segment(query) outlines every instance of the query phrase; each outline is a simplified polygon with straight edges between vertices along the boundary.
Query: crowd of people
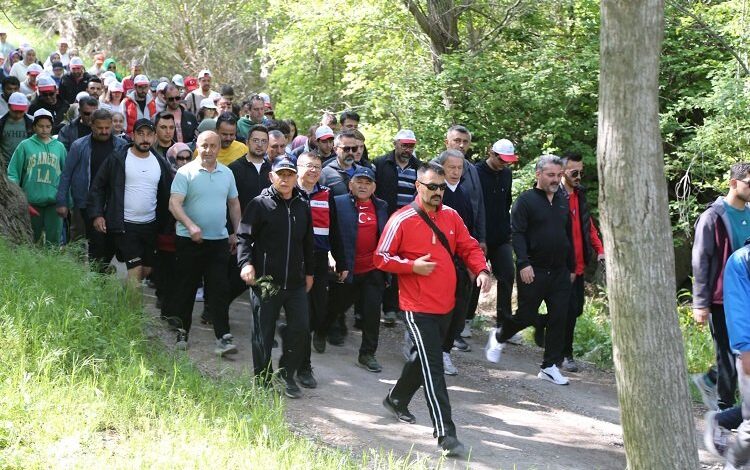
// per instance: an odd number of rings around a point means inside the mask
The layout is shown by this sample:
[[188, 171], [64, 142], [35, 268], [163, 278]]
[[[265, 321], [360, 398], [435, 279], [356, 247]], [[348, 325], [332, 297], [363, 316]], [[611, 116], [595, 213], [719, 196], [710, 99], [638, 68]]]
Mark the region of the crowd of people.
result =
[[[133, 61], [128, 76], [120, 76], [115, 61], [98, 53], [90, 70], [65, 41], [41, 64], [31, 46], [12, 48], [0, 30], [1, 87], [0, 104], [0, 166], [27, 196], [35, 241], [54, 246], [85, 238], [91, 268], [105, 272], [113, 257], [126, 264], [128, 282], [135, 287], [147, 278], [154, 284], [161, 316], [176, 332], [176, 349], [188, 349], [195, 301], [205, 301], [200, 321], [214, 328], [217, 355], [237, 352], [229, 321], [229, 304], [243, 293], [250, 297], [253, 323], [251, 343], [255, 375], [260, 385], [273, 387], [279, 377], [286, 397], [302, 398], [301, 387], [317, 388], [311, 362], [321, 360], [328, 346], [341, 346], [348, 331], [346, 313], [353, 308], [354, 327], [363, 332], [356, 364], [373, 374], [383, 370], [377, 358], [380, 328], [404, 323], [404, 368], [382, 404], [402, 422], [416, 422], [407, 405], [422, 386], [438, 445], [450, 455], [461, 455], [444, 376], [460, 374], [450, 354], [471, 350], [472, 324], [480, 293], [489, 289], [491, 275], [496, 279], [496, 323], [483, 350], [487, 360], [496, 364], [520, 331], [533, 326], [535, 343], [544, 348], [538, 378], [560, 386], [569, 384], [566, 374], [579, 371], [573, 352], [573, 334], [584, 305], [584, 273], [587, 266], [604, 260], [604, 251], [581, 184], [585, 168], [580, 154], [542, 155], [535, 163], [535, 185], [512, 199], [512, 168], [518, 160], [513, 142], [503, 137], [471, 159], [472, 131], [457, 124], [446, 130], [444, 150], [433, 158], [417, 157], [417, 132], [403, 128], [394, 134], [392, 151], [374, 158], [369, 155], [357, 112], [327, 113], [302, 136], [293, 120], [276, 119], [270, 96], [260, 92], [239, 100], [230, 84], [215, 89], [211, 70], [149, 80], [140, 61]], [[711, 416], [707, 440], [719, 454], [727, 450], [726, 431], [742, 425], [744, 413], [733, 403], [738, 371], [747, 379], [734, 355], [749, 343], [735, 344], [731, 315], [721, 301], [722, 269], [750, 234], [748, 167], [733, 167], [728, 197], [717, 201], [699, 220], [694, 254], [696, 321], [710, 320], [717, 348], [717, 367], [695, 381], [713, 407], [729, 410]], [[282, 354], [274, 375], [271, 352], [278, 332]], [[516, 285], [518, 309], [513, 313], [510, 299]], [[538, 314], [544, 301], [547, 315]]]

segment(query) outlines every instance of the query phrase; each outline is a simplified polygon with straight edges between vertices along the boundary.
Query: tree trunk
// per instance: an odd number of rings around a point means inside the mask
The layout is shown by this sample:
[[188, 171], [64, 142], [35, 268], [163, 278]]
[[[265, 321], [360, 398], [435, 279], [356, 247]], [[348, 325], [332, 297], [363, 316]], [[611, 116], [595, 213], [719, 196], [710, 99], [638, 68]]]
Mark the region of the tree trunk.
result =
[[599, 101], [598, 155], [601, 219], [605, 245], [614, 360], [628, 468], [632, 470], [675, 469], [699, 469], [682, 340], [676, 308], [673, 247], [658, 112], [658, 84], [660, 51], [663, 35], [663, 0], [603, 0], [601, 4], [601, 51]]
[[32, 239], [32, 235], [27, 200], [25, 195], [20, 188], [9, 180], [3, 170], [0, 174], [0, 237], [1, 237], [15, 244], [31, 243]]

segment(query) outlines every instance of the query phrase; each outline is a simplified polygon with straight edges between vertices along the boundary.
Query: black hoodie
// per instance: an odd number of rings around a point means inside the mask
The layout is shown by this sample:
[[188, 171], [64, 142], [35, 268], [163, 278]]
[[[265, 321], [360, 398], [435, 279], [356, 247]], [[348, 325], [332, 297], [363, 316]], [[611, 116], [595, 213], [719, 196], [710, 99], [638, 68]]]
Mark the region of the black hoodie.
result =
[[311, 209], [302, 197], [298, 188], [294, 187], [291, 199], [285, 201], [273, 186], [263, 190], [260, 195], [251, 200], [244, 211], [238, 233], [237, 255], [239, 269], [251, 263], [255, 270], [256, 279], [266, 275], [272, 275], [274, 283], [285, 289], [294, 289], [305, 285], [305, 276], [314, 274], [313, 255], [313, 235]]

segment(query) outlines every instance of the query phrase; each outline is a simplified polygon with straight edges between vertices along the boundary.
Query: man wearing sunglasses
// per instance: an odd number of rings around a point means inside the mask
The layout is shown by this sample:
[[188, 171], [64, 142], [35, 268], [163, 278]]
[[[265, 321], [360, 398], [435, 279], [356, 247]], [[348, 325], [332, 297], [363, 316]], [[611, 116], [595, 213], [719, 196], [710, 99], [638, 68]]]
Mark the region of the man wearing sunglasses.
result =
[[52, 134], [58, 134], [63, 126], [66, 114], [70, 106], [63, 100], [58, 98], [57, 85], [53, 79], [48, 74], [41, 74], [37, 79], [37, 91], [38, 95], [31, 103], [27, 114], [32, 115], [38, 110], [43, 108], [50, 112], [53, 117], [53, 123]]
[[[449, 456], [462, 456], [466, 450], [457, 438], [444, 376], [442, 345], [447, 335], [455, 302], [454, 292], [456, 288], [456, 269], [454, 265], [453, 253], [461, 259], [484, 293], [490, 288], [490, 278], [485, 259], [477, 241], [470, 235], [462, 219], [456, 211], [442, 204], [444, 192], [448, 188], [444, 170], [439, 164], [425, 163], [417, 171], [417, 197], [413, 203], [403, 207], [391, 216], [380, 238], [374, 257], [375, 268], [399, 275], [399, 304], [405, 315], [405, 323], [414, 346], [398, 380], [382, 404], [402, 422], [415, 423], [417, 419], [408, 411], [408, 406], [415, 393], [423, 386], [438, 445]], [[434, 229], [425, 219], [432, 221]], [[440, 236], [445, 239], [446, 248]]]
[[181, 103], [180, 92], [177, 86], [169, 84], [164, 91], [164, 97], [166, 105], [165, 111], [169, 112], [174, 117], [175, 129], [175, 134], [174, 139], [176, 142], [189, 143], [193, 141], [198, 126], [198, 122], [196, 116], [186, 109]]
[[89, 97], [84, 97], [79, 102], [79, 115], [68, 124], [61, 129], [58, 135], [58, 139], [65, 147], [69, 151], [73, 142], [77, 139], [91, 134], [92, 130], [91, 131], [92, 114], [98, 109], [99, 103], [95, 98]]
[[348, 193], [348, 185], [351, 178], [358, 166], [355, 162], [355, 155], [359, 147], [359, 143], [355, 136], [349, 130], [338, 134], [334, 139], [332, 130], [326, 126], [320, 126], [316, 131], [315, 135], [318, 142], [318, 154], [324, 162], [327, 157], [327, 152], [331, 147], [335, 148], [335, 158], [324, 164], [320, 179], [320, 184], [329, 187], [335, 196]]

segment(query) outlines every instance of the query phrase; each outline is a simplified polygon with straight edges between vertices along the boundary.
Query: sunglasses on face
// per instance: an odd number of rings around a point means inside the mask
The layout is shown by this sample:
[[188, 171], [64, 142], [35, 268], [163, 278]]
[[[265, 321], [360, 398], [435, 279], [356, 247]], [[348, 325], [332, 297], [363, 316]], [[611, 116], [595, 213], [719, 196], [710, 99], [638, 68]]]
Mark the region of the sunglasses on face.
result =
[[193, 158], [189, 156], [180, 157], [182, 156], [178, 156], [174, 158], [176, 159], [174, 160], [179, 161], [189, 161]]
[[40, 94], [40, 96], [47, 97], [52, 97], [56, 95], [56, 93], [54, 92], [44, 92]]
[[360, 146], [357, 145], [353, 146], [340, 146], [338, 147], [344, 151], [342, 152], [351, 152], [353, 153], [358, 151], [359, 147]]
[[447, 183], [438, 184], [434, 183], [424, 183], [420, 181], [418, 181], [421, 185], [425, 186], [428, 190], [433, 191], [438, 191], [436, 190], [445, 191], [448, 187]]
[[583, 170], [571, 170], [570, 173], [571, 177], [575, 178], [582, 177], [583, 177]]
[[180, 99], [179, 96], [174, 96], [176, 97], [165, 97], [166, 101], [171, 102], [178, 101]]

